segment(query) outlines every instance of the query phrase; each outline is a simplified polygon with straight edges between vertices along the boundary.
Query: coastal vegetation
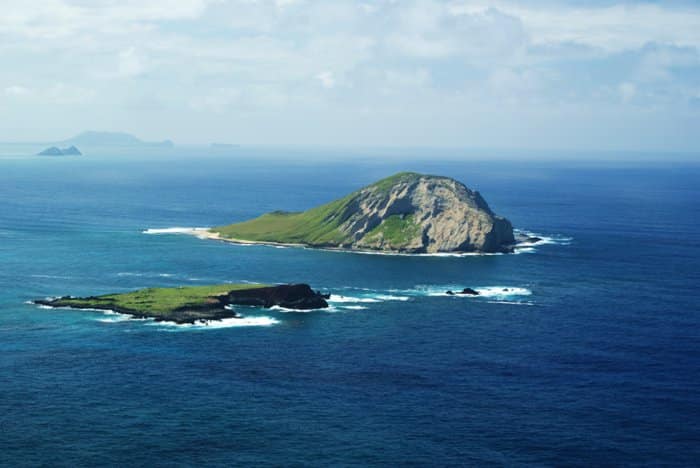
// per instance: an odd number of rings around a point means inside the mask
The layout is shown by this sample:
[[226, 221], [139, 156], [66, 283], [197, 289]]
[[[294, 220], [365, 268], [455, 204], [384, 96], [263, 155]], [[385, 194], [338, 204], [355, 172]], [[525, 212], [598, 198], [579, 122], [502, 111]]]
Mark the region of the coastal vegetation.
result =
[[304, 309], [323, 308], [328, 306], [323, 296], [304, 284], [283, 285], [245, 284], [226, 284], [203, 286], [193, 286], [169, 288], [148, 288], [130, 292], [86, 297], [76, 297], [66, 296], [54, 299], [45, 299], [35, 300], [35, 304], [56, 307], [66, 307], [80, 309], [108, 310], [141, 318], [152, 318], [156, 320], [184, 323], [192, 323], [199, 320], [211, 320], [238, 317], [237, 313], [233, 311], [231, 305], [244, 305], [266, 307], [277, 305], [291, 308]]
[[236, 242], [251, 242], [293, 244], [315, 247], [417, 253], [450, 252], [497, 252], [510, 251], [514, 242], [513, 228], [508, 220], [494, 214], [479, 193], [450, 178], [409, 172], [401, 172], [360, 189], [332, 202], [301, 212], [274, 211], [251, 220], [210, 229], [209, 237]]

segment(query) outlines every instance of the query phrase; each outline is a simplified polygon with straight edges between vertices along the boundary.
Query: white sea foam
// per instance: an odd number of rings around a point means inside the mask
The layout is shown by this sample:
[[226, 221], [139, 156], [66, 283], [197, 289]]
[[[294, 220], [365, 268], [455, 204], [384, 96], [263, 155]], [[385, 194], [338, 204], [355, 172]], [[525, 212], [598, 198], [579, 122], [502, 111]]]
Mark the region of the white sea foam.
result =
[[73, 277], [69, 276], [54, 275], [42, 274], [33, 274], [29, 276], [34, 278], [55, 279], [70, 279]]
[[349, 253], [365, 255], [394, 256], [417, 257], [461, 257], [484, 256], [492, 256], [505, 255], [501, 252], [450, 252], [428, 253], [411, 253], [389, 252], [374, 251], [352, 250], [330, 249], [326, 249], [334, 252]]
[[[65, 306], [54, 306], [42, 304], [35, 304], [30, 302], [40, 309], [45, 309], [74, 310], [79, 311], [98, 312], [107, 315], [122, 315], [114, 311], [106, 309], [88, 308], [77, 307]], [[45, 300], [52, 300], [57, 298], [48, 298]]]
[[158, 229], [151, 228], [144, 230], [143, 233], [146, 234], [156, 235], [163, 234], [193, 234], [199, 231], [205, 231], [210, 228], [204, 227], [172, 227], [170, 228], [156, 228]]
[[233, 318], [228, 318], [220, 320], [202, 320], [198, 321], [193, 324], [179, 324], [172, 322], [150, 322], [148, 325], [156, 326], [174, 330], [183, 329], [202, 329], [200, 330], [245, 327], [266, 327], [275, 325], [280, 323], [279, 320], [266, 316], [251, 316], [253, 317]]
[[154, 278], [177, 278], [189, 281], [202, 281], [198, 278], [189, 277], [177, 274], [171, 273], [147, 272], [118, 272], [115, 276], [121, 277]]
[[114, 313], [115, 314], [106, 314], [109, 315], [113, 315], [115, 316], [104, 318], [99, 318], [95, 320], [102, 323], [114, 323], [123, 322], [127, 321], [134, 320], [133, 317], [127, 315]]
[[349, 305], [348, 306], [344, 306], [340, 307], [343, 309], [350, 310], [366, 310], [367, 308], [366, 306], [356, 305]]
[[[291, 247], [297, 247], [315, 250], [322, 250], [331, 252], [367, 255], [426, 257], [464, 257], [495, 256], [506, 255], [502, 252], [451, 252], [429, 253], [407, 253], [331, 248], [316, 248], [303, 245], [237, 241], [230, 240], [232, 244], [245, 247], [256, 246], [264, 246], [285, 249]], [[565, 245], [570, 245], [572, 238], [560, 235], [547, 236], [522, 229], [515, 229], [514, 232], [523, 236], [540, 238], [535, 242], [523, 241], [513, 246], [513, 254], [532, 253], [536, 252], [535, 247], [548, 244]], [[202, 238], [212, 238], [209, 227], [171, 227], [169, 228], [151, 228], [141, 231], [145, 234], [157, 235], [162, 234], [181, 234], [192, 235]]]
[[503, 298], [517, 296], [528, 296], [532, 295], [532, 291], [526, 288], [519, 287], [503, 286], [492, 286], [490, 287], [475, 288], [476, 291], [479, 292], [479, 296], [483, 297], [496, 298]]
[[380, 294], [373, 297], [380, 300], [381, 301], [407, 301], [411, 298], [410, 297], [404, 296], [400, 296], [384, 294]]
[[574, 238], [558, 234], [550, 235], [545, 235], [525, 230], [516, 230], [516, 233], [532, 238], [538, 238], [539, 240], [532, 242], [528, 242], [526, 241], [516, 244], [515, 248], [518, 249], [527, 249], [526, 248], [544, 245], [570, 245]]
[[146, 272], [119, 272], [116, 276], [123, 277], [175, 277], [175, 274], [168, 273]]
[[[495, 286], [475, 287], [473, 288], [479, 295], [461, 294], [458, 293], [465, 287], [462, 285], [448, 284], [446, 285], [419, 285], [412, 289], [394, 290], [388, 290], [392, 292], [404, 294], [410, 296], [448, 297], [470, 299], [486, 298], [493, 299], [504, 299], [532, 295], [532, 291], [524, 287], [502, 286]], [[453, 291], [455, 294], [448, 294], [447, 291]]]
[[536, 305], [532, 302], [528, 301], [514, 301], [500, 300], [497, 300], [493, 301], [485, 301], [492, 304], [498, 304], [517, 305], [531, 306]]
[[300, 313], [323, 312], [337, 312], [338, 310], [335, 306], [330, 306], [326, 308], [312, 309], [299, 309], [287, 308], [280, 306], [277, 305], [270, 307], [270, 309], [278, 312], [293, 313]]
[[517, 255], [518, 254], [531, 253], [535, 253], [536, 249], [533, 247], [521, 247], [515, 246], [514, 249], [513, 254]]
[[339, 295], [335, 294], [331, 294], [330, 299], [327, 300], [327, 302], [332, 303], [376, 303], [381, 301], [377, 298], [367, 297], [355, 297]]
[[[406, 301], [411, 298], [407, 296], [400, 296], [392, 294], [388, 294], [383, 291], [373, 291], [373, 293], [369, 293], [365, 292], [358, 296], [350, 296], [331, 294], [331, 296], [328, 300], [329, 303], [341, 303], [339, 304], [348, 303], [378, 303], [388, 301]], [[363, 291], [370, 291], [372, 290], [363, 289]]]

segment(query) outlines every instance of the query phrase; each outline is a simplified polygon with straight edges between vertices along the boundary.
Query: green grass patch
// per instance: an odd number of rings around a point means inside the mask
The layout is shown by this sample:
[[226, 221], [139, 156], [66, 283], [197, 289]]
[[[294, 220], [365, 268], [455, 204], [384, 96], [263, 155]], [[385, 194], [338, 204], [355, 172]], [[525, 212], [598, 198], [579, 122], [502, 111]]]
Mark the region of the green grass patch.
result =
[[171, 288], [150, 288], [119, 294], [111, 294], [100, 296], [84, 298], [67, 298], [59, 300], [57, 306], [92, 307], [100, 309], [115, 307], [152, 315], [166, 315], [174, 310], [189, 306], [203, 305], [213, 301], [215, 297], [223, 295], [235, 290], [255, 289], [268, 286], [263, 284], [223, 284], [210, 286], [194, 286]]
[[420, 227], [415, 221], [413, 215], [392, 215], [387, 218], [380, 224], [365, 235], [364, 241], [370, 243], [379, 239], [383, 239], [385, 243], [392, 247], [402, 246], [409, 242], [420, 234]]
[[[424, 176], [413, 172], [401, 172], [377, 182], [337, 200], [303, 212], [285, 212], [277, 211], [265, 214], [252, 220], [234, 224], [212, 228], [211, 231], [217, 233], [224, 238], [247, 241], [286, 243], [316, 246], [349, 246], [353, 241], [352, 236], [340, 230], [340, 226], [354, 214], [358, 195], [365, 190], [369, 190], [377, 196], [386, 196], [394, 186], [400, 183], [411, 183]], [[387, 221], [381, 225], [388, 231], [383, 234], [398, 245], [403, 237], [410, 239], [415, 231], [410, 222]]]
[[294, 213], [278, 211], [266, 214], [252, 220], [227, 226], [213, 228], [212, 231], [217, 233], [226, 238], [255, 241], [289, 243], [299, 243], [311, 245], [340, 245], [350, 241], [350, 237], [341, 232], [338, 228], [352, 213], [350, 206], [354, 198], [354, 193], [343, 198], [307, 211]]
[[413, 172], [401, 172], [386, 178], [382, 179], [367, 187], [375, 190], [375, 192], [381, 194], [388, 194], [394, 186], [400, 183], [411, 183], [416, 181], [423, 175]]

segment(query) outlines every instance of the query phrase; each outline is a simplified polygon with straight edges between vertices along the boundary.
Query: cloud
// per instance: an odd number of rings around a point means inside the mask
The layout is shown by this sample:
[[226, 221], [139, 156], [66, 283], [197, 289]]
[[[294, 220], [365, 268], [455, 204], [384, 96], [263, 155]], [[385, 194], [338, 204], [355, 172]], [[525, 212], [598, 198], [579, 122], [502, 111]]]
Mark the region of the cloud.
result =
[[[490, 138], [486, 132], [465, 133], [463, 127], [477, 128], [476, 114], [505, 134], [522, 131], [514, 116], [563, 128], [567, 115], [572, 121], [578, 109], [586, 109], [593, 125], [604, 120], [596, 115], [630, 112], [631, 104], [663, 119], [688, 118], [684, 112], [695, 110], [700, 76], [700, 7], [689, 3], [603, 2], [558, 2], [539, 0], [333, 0], [121, 0], [42, 0], [38, 8], [36, 2], [5, 0], [0, 18], [0, 59], [4, 65], [0, 86], [6, 120], [21, 111], [20, 99], [43, 99], [60, 109], [79, 127], [91, 124], [87, 114], [69, 111], [88, 102], [95, 113], [108, 114], [113, 121], [138, 122], [137, 104], [150, 116], [139, 123], [162, 133], [153, 137], [169, 137], [167, 124], [182, 120], [182, 128], [195, 140], [206, 137], [206, 131], [257, 113], [282, 122], [294, 121], [302, 112], [318, 120], [293, 135], [312, 143], [314, 128], [340, 124], [343, 118], [361, 114], [371, 130], [390, 119], [420, 128], [438, 124], [438, 118], [426, 123], [427, 116], [451, 116], [444, 128], [419, 133], [427, 140], [472, 142]], [[271, 128], [248, 131], [249, 138], [267, 141]], [[349, 131], [347, 126], [325, 133], [331, 135]], [[369, 138], [382, 138], [357, 126]], [[386, 140], [394, 143], [399, 136], [386, 134]]]
[[333, 73], [330, 71], [324, 71], [316, 75], [316, 78], [321, 84], [324, 88], [329, 89], [335, 87], [336, 82]]
[[146, 68], [144, 59], [139, 55], [134, 47], [131, 47], [122, 51], [118, 55], [118, 69], [119, 75], [126, 77], [133, 77], [142, 74]]
[[619, 85], [619, 91], [623, 101], [627, 102], [631, 100], [635, 96], [637, 92], [637, 86], [633, 83], [626, 82]]
[[32, 94], [32, 90], [29, 89], [23, 86], [13, 85], [14, 86], [9, 86], [4, 89], [5, 95], [9, 97], [20, 97], [27, 96]]

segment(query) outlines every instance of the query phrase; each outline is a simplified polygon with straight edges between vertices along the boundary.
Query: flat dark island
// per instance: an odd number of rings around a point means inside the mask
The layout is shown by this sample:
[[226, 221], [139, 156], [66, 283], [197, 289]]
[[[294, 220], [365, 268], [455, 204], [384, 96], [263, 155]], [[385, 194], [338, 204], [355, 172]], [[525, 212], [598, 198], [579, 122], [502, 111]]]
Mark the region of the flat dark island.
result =
[[266, 308], [277, 306], [292, 309], [307, 310], [328, 308], [327, 296], [313, 290], [306, 284], [269, 285], [263, 284], [224, 284], [209, 286], [194, 286], [170, 288], [149, 288], [125, 293], [86, 297], [75, 297], [67, 296], [54, 299], [41, 299], [33, 301], [37, 305], [78, 309], [107, 310], [129, 315], [135, 318], [149, 318], [159, 321], [167, 321], [182, 324], [242, 317], [232, 309], [232, 305], [253, 306]]

